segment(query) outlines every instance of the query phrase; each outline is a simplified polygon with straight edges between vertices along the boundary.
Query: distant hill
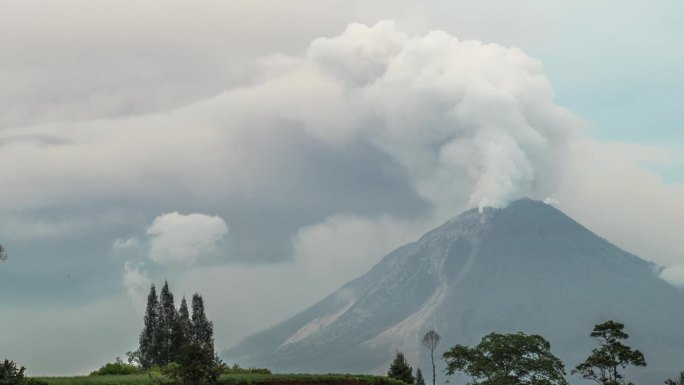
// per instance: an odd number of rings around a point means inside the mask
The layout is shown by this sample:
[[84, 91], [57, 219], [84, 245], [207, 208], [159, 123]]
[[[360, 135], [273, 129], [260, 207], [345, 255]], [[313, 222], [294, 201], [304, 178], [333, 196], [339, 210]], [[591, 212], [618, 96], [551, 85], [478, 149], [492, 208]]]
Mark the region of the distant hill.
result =
[[222, 355], [232, 362], [292, 372], [385, 372], [397, 349], [405, 352], [408, 359], [427, 373], [428, 352], [420, 346], [420, 336], [432, 327], [442, 335], [440, 354], [454, 344], [474, 344], [489, 331], [539, 333], [551, 341], [553, 350], [566, 364], [568, 371], [586, 357], [595, 344], [588, 335], [595, 324], [611, 319], [622, 322], [631, 336], [627, 343], [644, 351], [649, 366], [636, 372], [634, 379], [647, 383], [658, 383], [684, 369], [684, 292], [659, 279], [656, 266], [622, 250], [591, 232], [555, 208], [537, 201], [522, 198], [503, 209], [470, 210], [427, 233], [417, 241], [401, 247], [385, 257], [365, 275], [348, 283], [320, 302], [274, 327], [249, 337]]

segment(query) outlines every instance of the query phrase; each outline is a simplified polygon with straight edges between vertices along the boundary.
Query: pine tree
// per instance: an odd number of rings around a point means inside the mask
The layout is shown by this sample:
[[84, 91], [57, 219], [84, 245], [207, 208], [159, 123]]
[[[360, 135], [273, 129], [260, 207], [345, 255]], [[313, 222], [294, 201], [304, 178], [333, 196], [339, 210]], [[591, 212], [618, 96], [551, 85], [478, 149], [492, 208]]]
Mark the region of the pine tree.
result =
[[204, 349], [214, 354], [213, 323], [207, 319], [204, 308], [203, 299], [199, 294], [195, 293], [192, 299], [192, 333], [191, 342], [199, 345]]
[[157, 335], [157, 329], [159, 321], [158, 310], [158, 300], [155, 286], [153, 283], [148, 295], [146, 312], [144, 318], [144, 326], [139, 339], [140, 364], [146, 369], [158, 363], [159, 349]]
[[177, 362], [184, 347], [191, 342], [192, 324], [190, 317], [190, 315], [185, 297], [183, 297], [176, 317], [176, 322], [174, 326], [173, 340], [174, 344], [173, 345], [174, 361]]
[[163, 366], [173, 361], [176, 357], [174, 350], [174, 332], [177, 322], [177, 315], [174, 303], [173, 295], [170, 291], [166, 281], [160, 293], [158, 308], [158, 312], [159, 320], [157, 330], [157, 338], [159, 342], [159, 353], [157, 365]]
[[402, 352], [397, 352], [394, 360], [389, 369], [388, 373], [388, 377], [396, 379], [402, 381], [407, 384], [413, 384], [415, 379], [412, 373], [412, 367], [408, 365], [404, 355]]
[[426, 385], [425, 382], [422, 372], [420, 368], [417, 368], [416, 371], [415, 385]]

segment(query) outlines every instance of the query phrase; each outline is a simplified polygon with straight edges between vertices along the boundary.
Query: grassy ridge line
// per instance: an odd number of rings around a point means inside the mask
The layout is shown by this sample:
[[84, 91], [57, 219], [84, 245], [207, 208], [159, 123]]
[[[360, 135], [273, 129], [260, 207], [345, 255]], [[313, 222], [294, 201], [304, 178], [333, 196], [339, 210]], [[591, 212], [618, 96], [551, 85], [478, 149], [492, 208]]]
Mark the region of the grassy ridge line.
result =
[[[300, 384], [343, 385], [407, 385], [402, 382], [385, 377], [366, 375], [338, 374], [326, 374], [322, 375], [310, 374], [225, 374], [220, 377], [219, 385], [296, 385]], [[154, 385], [169, 381], [166, 377], [159, 375], [137, 374], [139, 375], [114, 375], [92, 376], [58, 377], [33, 377], [46, 382], [49, 385]]]

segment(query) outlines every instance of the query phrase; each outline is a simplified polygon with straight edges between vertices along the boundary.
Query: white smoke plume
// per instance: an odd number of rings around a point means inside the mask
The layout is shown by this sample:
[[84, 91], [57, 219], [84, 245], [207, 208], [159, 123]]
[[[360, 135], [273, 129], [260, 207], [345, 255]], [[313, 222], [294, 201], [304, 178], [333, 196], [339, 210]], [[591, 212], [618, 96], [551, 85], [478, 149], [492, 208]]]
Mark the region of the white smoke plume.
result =
[[294, 118], [301, 121], [311, 134], [332, 142], [362, 138], [383, 151], [406, 170], [419, 194], [428, 201], [449, 209], [466, 196], [470, 206], [504, 207], [509, 201], [523, 196], [543, 194], [558, 176], [567, 145], [576, 132], [578, 121], [567, 111], [553, 104], [553, 92], [540, 62], [527, 56], [518, 49], [472, 41], [461, 41], [443, 32], [435, 31], [423, 36], [411, 37], [397, 29], [393, 22], [385, 21], [370, 27], [353, 23], [338, 37], [317, 39], [309, 47], [306, 58], [295, 65], [281, 79], [306, 73], [309, 80], [317, 83], [324, 97], [314, 103], [316, 108], [294, 109]]
[[465, 206], [504, 206], [508, 201], [523, 196], [543, 197], [552, 194], [555, 182], [559, 177], [567, 145], [579, 124], [575, 116], [553, 103], [553, 92], [540, 63], [519, 50], [472, 40], [462, 41], [444, 32], [434, 31], [422, 36], [409, 36], [388, 20], [372, 26], [353, 24], [337, 37], [315, 39], [302, 57], [274, 56], [261, 61], [262, 75], [251, 85], [229, 89], [215, 97], [172, 111], [139, 117], [8, 129], [0, 132], [3, 149], [0, 158], [0, 166], [0, 179], [8, 181], [2, 202], [12, 202], [12, 209], [75, 203], [79, 192], [87, 183], [90, 200], [124, 196], [156, 201], [161, 190], [170, 198], [190, 196], [207, 201], [223, 200], [232, 197], [272, 197], [271, 189], [296, 168], [291, 155], [297, 151], [293, 137], [304, 134], [340, 149], [364, 143], [385, 154], [389, 160], [402, 169], [414, 191], [437, 210], [453, 215]]

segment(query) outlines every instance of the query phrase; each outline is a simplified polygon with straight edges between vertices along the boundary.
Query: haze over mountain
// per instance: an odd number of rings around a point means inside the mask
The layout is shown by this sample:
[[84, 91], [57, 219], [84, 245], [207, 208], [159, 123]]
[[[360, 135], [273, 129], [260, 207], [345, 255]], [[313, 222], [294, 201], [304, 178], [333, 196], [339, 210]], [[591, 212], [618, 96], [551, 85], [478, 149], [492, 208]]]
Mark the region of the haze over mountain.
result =
[[681, 369], [683, 364], [680, 354], [684, 349], [684, 292], [659, 279], [657, 266], [620, 249], [587, 229], [550, 205], [523, 198], [502, 209], [470, 210], [452, 219], [413, 242], [396, 249], [364, 275], [348, 283], [323, 300], [282, 323], [250, 337], [223, 354], [226, 359], [246, 365], [265, 366], [280, 371], [357, 372], [385, 372], [396, 350], [402, 350], [413, 364], [428, 370], [428, 353], [419, 343], [426, 330], [433, 328], [443, 336], [439, 354], [455, 344], [474, 344], [488, 332], [523, 332], [541, 334], [551, 341], [554, 352], [564, 360], [568, 371], [584, 358], [596, 343], [588, 336], [594, 324], [612, 319], [625, 323], [631, 337], [627, 343], [643, 350], [649, 366], [639, 371], [634, 378], [653, 383]]

